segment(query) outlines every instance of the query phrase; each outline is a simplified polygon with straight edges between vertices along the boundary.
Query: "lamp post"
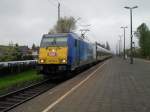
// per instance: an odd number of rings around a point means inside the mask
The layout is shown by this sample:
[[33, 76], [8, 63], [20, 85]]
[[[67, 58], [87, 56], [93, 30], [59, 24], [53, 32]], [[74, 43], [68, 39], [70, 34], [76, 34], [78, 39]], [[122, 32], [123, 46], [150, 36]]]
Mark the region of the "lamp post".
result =
[[125, 29], [128, 27], [122, 27], [124, 26], [120, 27], [124, 30], [124, 61], [125, 59]]
[[131, 38], [130, 49], [131, 54], [130, 59], [130, 64], [133, 64], [133, 46], [132, 48], [133, 44], [132, 46], [133, 39], [132, 30], [132, 9], [138, 8], [138, 6], [133, 6], [135, 7], [123, 7], [130, 10], [130, 20], [131, 30], [130, 34]]
[[134, 53], [133, 53], [135, 57], [136, 52], [135, 47], [135, 42], [133, 42]]
[[119, 41], [118, 39], [119, 45], [119, 55], [121, 58], [122, 50], [122, 44], [121, 35], [119, 35]]
[[58, 22], [60, 19], [60, 3], [58, 1]]

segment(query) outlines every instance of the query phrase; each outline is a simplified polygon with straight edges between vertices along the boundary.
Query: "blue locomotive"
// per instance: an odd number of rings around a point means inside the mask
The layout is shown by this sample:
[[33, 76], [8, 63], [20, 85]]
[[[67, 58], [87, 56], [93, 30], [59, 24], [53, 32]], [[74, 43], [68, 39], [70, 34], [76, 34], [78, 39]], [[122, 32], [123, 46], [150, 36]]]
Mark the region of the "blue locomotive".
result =
[[65, 72], [63, 71], [70, 72], [76, 70], [77, 70], [86, 66], [88, 66], [98, 62], [99, 61], [103, 60], [111, 56], [111, 52], [99, 46], [95, 43], [92, 43], [83, 39], [74, 33], [64, 33], [62, 34], [47, 34], [43, 35], [41, 42], [39, 53], [39, 58], [38, 63], [40, 67], [40, 72], [46, 75], [51, 76], [55, 76], [55, 73], [60, 72]]

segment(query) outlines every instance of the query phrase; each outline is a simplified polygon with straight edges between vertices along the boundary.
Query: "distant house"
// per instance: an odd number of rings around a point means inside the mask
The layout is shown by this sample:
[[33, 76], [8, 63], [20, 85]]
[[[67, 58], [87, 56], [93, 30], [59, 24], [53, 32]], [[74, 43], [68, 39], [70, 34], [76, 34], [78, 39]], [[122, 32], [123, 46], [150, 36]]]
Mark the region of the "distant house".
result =
[[8, 47], [9, 46], [6, 46], [0, 45], [0, 57], [6, 54]]
[[0, 57], [4, 55], [6, 53], [4, 51], [0, 49]]
[[4, 54], [2, 49], [0, 47], [0, 56], [2, 56]]
[[3, 61], [10, 60], [10, 59], [12, 55], [9, 56], [10, 53], [12, 53], [10, 49], [13, 47], [8, 46], [0, 45], [0, 61]]
[[31, 54], [35, 60], [36, 59], [37, 59], [39, 52], [39, 47], [35, 47], [31, 49]]
[[5, 60], [3, 61], [12, 60], [26, 60], [37, 59], [39, 52], [38, 54], [39, 48], [39, 47], [30, 48], [27, 46], [16, 46], [18, 47], [14, 46], [8, 46], [0, 45], [0, 61]]
[[27, 47], [29, 46], [19, 46], [18, 49], [22, 56], [28, 56], [29, 54], [29, 50], [31, 50]]

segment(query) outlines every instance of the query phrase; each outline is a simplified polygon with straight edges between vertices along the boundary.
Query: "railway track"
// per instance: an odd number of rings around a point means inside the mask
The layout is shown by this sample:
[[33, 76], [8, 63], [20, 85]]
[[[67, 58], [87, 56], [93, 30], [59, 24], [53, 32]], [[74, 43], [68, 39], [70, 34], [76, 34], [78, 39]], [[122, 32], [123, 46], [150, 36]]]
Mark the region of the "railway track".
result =
[[50, 83], [49, 80], [44, 80], [44, 81], [37, 84], [35, 84], [31, 86], [26, 87], [22, 89], [18, 90], [14, 92], [12, 92], [2, 96], [0, 96], [0, 112], [6, 112], [15, 107], [35, 97], [43, 93], [57, 85], [56, 83]]
[[[43, 93], [51, 89], [57, 85], [65, 81], [66, 80], [70, 79], [72, 77], [68, 78], [64, 80], [64, 79], [57, 81], [55, 80], [51, 82], [49, 79], [44, 81], [37, 84], [32, 85], [16, 91], [9, 93], [5, 95], [0, 96], [0, 112], [6, 112], [23, 103]], [[87, 69], [85, 69], [80, 71], [76, 74], [78, 74], [84, 71], [85, 70]], [[73, 76], [75, 76], [74, 74]]]

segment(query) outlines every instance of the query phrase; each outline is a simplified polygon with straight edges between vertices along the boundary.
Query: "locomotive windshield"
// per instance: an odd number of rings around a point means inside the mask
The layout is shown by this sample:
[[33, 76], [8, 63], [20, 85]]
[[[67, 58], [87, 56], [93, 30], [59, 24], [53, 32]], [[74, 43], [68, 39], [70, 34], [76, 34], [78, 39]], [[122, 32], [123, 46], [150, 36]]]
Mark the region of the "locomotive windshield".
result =
[[41, 42], [41, 47], [55, 46], [66, 46], [67, 44], [67, 37], [43, 37], [42, 41]]

